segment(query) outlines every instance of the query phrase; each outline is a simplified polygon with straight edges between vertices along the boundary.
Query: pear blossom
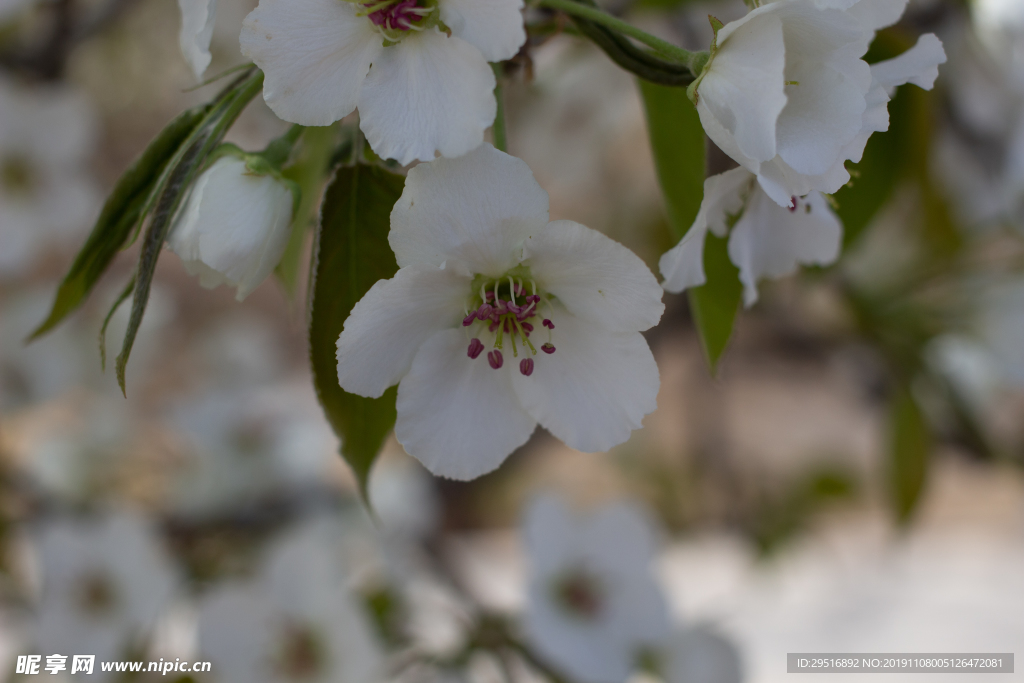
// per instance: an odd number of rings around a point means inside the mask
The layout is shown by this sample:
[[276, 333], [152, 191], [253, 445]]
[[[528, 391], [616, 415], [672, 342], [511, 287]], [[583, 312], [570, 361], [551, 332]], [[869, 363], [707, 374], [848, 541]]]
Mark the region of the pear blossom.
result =
[[271, 273], [281, 259], [289, 239], [294, 207], [294, 190], [273, 173], [259, 174], [252, 171], [247, 161], [227, 154], [219, 158], [198, 177], [167, 241], [169, 247], [181, 258], [188, 274], [199, 277], [202, 287], [211, 288], [224, 284], [237, 288], [237, 300], [242, 301]]
[[816, 191], [798, 199], [794, 197], [787, 208], [778, 207], [764, 191], [750, 171], [740, 167], [706, 179], [704, 186], [704, 198], [694, 223], [678, 245], [662, 256], [659, 266], [664, 279], [663, 286], [667, 291], [676, 292], [705, 284], [704, 245], [708, 231], [720, 237], [729, 236], [728, 252], [731, 260], [739, 269], [739, 277], [744, 287], [744, 303], [750, 307], [758, 298], [757, 282], [764, 277], [777, 278], [793, 273], [799, 264], [829, 265], [839, 257], [843, 227], [824, 197]]
[[478, 146], [497, 113], [493, 92], [496, 80], [488, 63], [511, 59], [525, 42], [521, 0], [262, 0], [245, 21], [241, 36], [242, 51], [265, 72], [264, 100], [281, 119], [308, 126], [326, 126], [359, 109], [361, 128], [373, 150], [383, 158], [393, 158], [403, 164], [434, 159], [436, 151], [447, 157], [459, 156]]
[[338, 341], [338, 378], [343, 390], [375, 398], [398, 382], [396, 439], [434, 474], [466, 481], [491, 471], [529, 438], [538, 422], [571, 447], [588, 452], [603, 451], [625, 441], [655, 407], [659, 381], [657, 365], [641, 331], [657, 324], [663, 312], [662, 293], [651, 273], [635, 254], [598, 232], [568, 220], [549, 222], [547, 193], [538, 185], [525, 163], [485, 144], [459, 159], [441, 159], [412, 168], [391, 216], [390, 242], [400, 267], [393, 279], [378, 281], [354, 307]]
[[728, 639], [705, 626], [697, 625], [683, 628], [674, 633], [664, 653], [664, 671], [666, 683], [740, 683], [743, 679], [743, 667], [739, 653], [735, 645]]
[[[42, 576], [41, 594], [37, 610], [35, 644], [45, 653], [91, 653], [101, 660], [118, 659], [132, 646], [144, 645], [139, 639], [153, 628], [174, 589], [174, 574], [147, 521], [133, 513], [123, 511], [105, 514], [93, 519], [51, 521], [44, 524], [37, 538], [38, 560]], [[112, 677], [96, 668], [94, 674], [98, 680], [108, 680]]]
[[217, 0], [177, 0], [182, 18], [181, 29], [179, 35], [179, 44], [183, 55], [194, 73], [196, 80], [200, 80], [208, 67], [212, 59], [210, 48], [217, 11]]
[[50, 86], [27, 87], [0, 77], [0, 227], [0, 277], [21, 276], [33, 266], [37, 258], [50, 243], [74, 241], [89, 228], [100, 199], [97, 187], [88, 174], [86, 164], [94, 146], [97, 130], [95, 113], [91, 104], [82, 94], [64, 87]]
[[908, 0], [776, 0], [764, 4], [718, 30], [710, 62], [692, 87], [703, 129], [722, 150], [755, 175], [767, 194], [782, 207], [815, 190], [832, 194], [851, 179], [844, 162], [860, 160], [870, 134], [888, 129], [887, 105], [893, 87], [909, 82], [930, 90], [938, 74], [937, 66], [946, 60], [940, 40], [932, 34], [922, 35], [915, 47], [896, 58], [870, 66], [862, 58], [878, 30], [897, 22]]
[[344, 560], [337, 551], [338, 537], [322, 524], [311, 524], [284, 538], [271, 548], [266, 561], [256, 577], [248, 582], [227, 584], [208, 595], [200, 609], [198, 636], [201, 654], [211, 661], [220, 681], [227, 683], [331, 683], [338, 680], [347, 683], [373, 683], [383, 679], [382, 652], [367, 616], [350, 591]]
[[623, 503], [608, 505], [585, 517], [574, 516], [561, 500], [548, 494], [533, 500], [526, 510], [523, 531], [530, 567], [527, 604], [524, 619], [525, 633], [531, 645], [542, 657], [580, 683], [623, 683], [635, 669], [640, 655], [656, 647], [670, 634], [667, 604], [651, 568], [656, 546], [651, 524], [639, 508]]

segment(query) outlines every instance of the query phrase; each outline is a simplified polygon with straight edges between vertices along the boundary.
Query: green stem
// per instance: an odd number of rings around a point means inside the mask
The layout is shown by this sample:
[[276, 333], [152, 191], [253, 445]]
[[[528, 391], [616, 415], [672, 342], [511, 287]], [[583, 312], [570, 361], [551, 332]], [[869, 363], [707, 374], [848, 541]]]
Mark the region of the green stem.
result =
[[536, 5], [564, 12], [570, 15], [588, 20], [633, 38], [646, 45], [665, 57], [685, 65], [693, 70], [699, 60], [703, 60], [703, 53], [690, 51], [683, 49], [643, 31], [597, 8], [582, 4], [573, 0], [536, 0]]
[[270, 142], [262, 155], [275, 168], [280, 169], [287, 161], [295, 144], [305, 131], [305, 127], [295, 123], [285, 134]]
[[492, 126], [492, 135], [495, 148], [503, 152], [507, 152], [507, 142], [504, 105], [503, 96], [503, 89], [501, 81], [502, 71], [500, 64], [492, 64], [496, 80], [494, 95], [497, 105], [496, 117]]

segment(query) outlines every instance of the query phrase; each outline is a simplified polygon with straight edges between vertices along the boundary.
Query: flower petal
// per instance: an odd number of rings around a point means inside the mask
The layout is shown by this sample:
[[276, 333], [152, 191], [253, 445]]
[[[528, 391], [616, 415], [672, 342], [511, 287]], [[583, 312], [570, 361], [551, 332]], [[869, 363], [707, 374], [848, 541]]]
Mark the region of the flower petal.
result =
[[871, 73], [874, 80], [889, 91], [900, 85], [911, 83], [926, 90], [931, 90], [938, 75], [938, 66], [945, 63], [947, 59], [942, 43], [936, 35], [928, 33], [921, 36], [915, 46], [894, 58], [871, 65]]
[[523, 406], [544, 427], [571, 447], [586, 452], [605, 451], [627, 440], [632, 430], [642, 428], [642, 418], [655, 410], [660, 381], [657, 365], [644, 337], [639, 332], [613, 332], [557, 309], [553, 316], [556, 327], [552, 336], [557, 352], [535, 356], [536, 370], [530, 377], [513, 372], [512, 382]]
[[455, 36], [448, 37], [435, 28], [404, 39], [396, 45], [383, 49], [375, 59], [359, 98], [360, 126], [373, 150], [382, 158], [395, 159], [404, 166], [415, 160], [429, 161], [435, 158], [435, 151], [446, 157], [459, 157], [482, 143], [485, 129], [493, 123], [497, 110], [494, 96], [495, 76], [480, 51], [469, 43]]
[[209, 65], [211, 60], [210, 47], [216, 15], [217, 5], [216, 0], [178, 0], [182, 21], [179, 42], [183, 55], [195, 74], [196, 79], [200, 80]]
[[547, 228], [527, 240], [523, 260], [543, 290], [555, 295], [571, 314], [616, 331], [632, 331], [645, 330], [657, 324], [663, 314], [662, 291], [653, 275], [641, 259], [629, 249], [597, 231], [572, 221], [564, 220], [550, 223]]
[[338, 376], [340, 386], [349, 392], [374, 398], [381, 396], [387, 388], [397, 383], [408, 371], [419, 348], [426, 339], [439, 330], [456, 326], [464, 315], [465, 302], [471, 282], [451, 269], [409, 267], [400, 269], [392, 279], [378, 281], [353, 308], [338, 341]]
[[499, 276], [519, 261], [523, 242], [548, 224], [548, 195], [538, 184], [526, 163], [485, 144], [457, 159], [441, 159], [415, 167], [409, 172], [403, 193], [392, 212], [389, 241], [401, 267], [416, 264], [438, 266], [453, 258], [463, 262], [475, 273]]
[[726, 234], [728, 216], [739, 214], [752, 187], [753, 175], [744, 168], [736, 168], [721, 174], [707, 178], [704, 184], [704, 194], [701, 206], [694, 223], [676, 246], [660, 258], [659, 268], [664, 279], [663, 288], [670, 292], [678, 293], [688, 288], [703, 285], [706, 280], [703, 263], [705, 237], [709, 229], [719, 235]]
[[772, 13], [772, 5], [766, 5], [731, 23], [719, 31], [718, 51], [698, 88], [698, 109], [702, 122], [710, 114], [735, 138], [735, 142], [742, 154], [758, 161], [770, 161], [776, 154], [776, 123], [787, 102], [784, 86], [786, 51], [781, 20]]
[[484, 357], [473, 359], [467, 357], [467, 339], [461, 330], [437, 331], [420, 347], [408, 373], [399, 384], [395, 436], [410, 455], [417, 458], [435, 475], [458, 480], [470, 480], [494, 470], [517, 448], [527, 442], [537, 423], [521, 406], [510, 380], [513, 364], [510, 359], [500, 370], [493, 370]]
[[524, 4], [522, 0], [442, 0], [439, 4], [442, 20], [452, 31], [454, 35], [464, 40], [477, 48], [489, 62], [496, 62], [510, 59], [516, 55], [526, 39], [526, 35], [522, 13]]
[[703, 626], [691, 626], [676, 635], [670, 647], [666, 664], [666, 683], [740, 683], [744, 680], [742, 660], [736, 647], [732, 642]]
[[525, 510], [523, 522], [523, 534], [529, 557], [532, 574], [543, 577], [547, 577], [565, 568], [566, 563], [577, 551], [573, 543], [578, 538], [576, 520], [561, 498], [551, 493], [544, 493], [534, 497]]
[[848, 9], [848, 14], [856, 18], [869, 30], [876, 31], [897, 23], [904, 13], [909, 0], [861, 0]]
[[264, 98], [275, 114], [286, 121], [308, 126], [326, 126], [355, 111], [363, 83], [371, 64], [383, 50], [381, 36], [367, 18], [357, 16], [358, 4], [334, 0], [260, 0], [259, 6], [249, 14], [244, 23], [240, 38], [242, 53], [253, 60], [265, 73]]
[[777, 278], [792, 273], [799, 264], [828, 265], [838, 257], [842, 235], [842, 225], [820, 193], [812, 192], [799, 202], [795, 211], [780, 207], [762, 192], [755, 192], [748, 202], [746, 211], [733, 229], [729, 243], [729, 257], [740, 268], [740, 279], [744, 285], [744, 300], [748, 307], [758, 299], [757, 280], [766, 277]]

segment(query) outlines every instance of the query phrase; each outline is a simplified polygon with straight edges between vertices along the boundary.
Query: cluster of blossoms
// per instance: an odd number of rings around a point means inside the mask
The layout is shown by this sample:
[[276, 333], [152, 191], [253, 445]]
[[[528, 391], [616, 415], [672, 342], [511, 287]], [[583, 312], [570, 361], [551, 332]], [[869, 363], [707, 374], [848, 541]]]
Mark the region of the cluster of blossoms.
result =
[[[603, 235], [571, 221], [548, 221], [548, 198], [524, 163], [482, 142], [496, 116], [495, 78], [487, 63], [511, 59], [526, 41], [520, 0], [263, 0], [243, 24], [241, 48], [265, 73], [264, 99], [281, 119], [306, 126], [326, 126], [359, 109], [359, 126], [376, 154], [401, 163], [424, 162], [409, 171], [402, 196], [392, 210], [389, 241], [399, 264], [398, 274], [373, 286], [354, 307], [338, 340], [338, 381], [345, 391], [373, 398], [398, 383], [396, 436], [406, 449], [437, 475], [468, 480], [492, 470], [529, 438], [538, 422], [575, 449], [604, 451], [626, 440], [656, 406], [658, 368], [641, 332], [660, 322], [662, 289], [638, 257]], [[688, 92], [711, 139], [740, 166], [706, 181], [700, 213], [683, 240], [660, 261], [664, 289], [675, 292], [704, 283], [703, 250], [706, 232], [729, 237], [729, 255], [739, 269], [747, 306], [756, 301], [758, 280], [788, 274], [800, 264], [829, 264], [837, 259], [843, 230], [826, 197], [851, 180], [845, 163], [860, 161], [871, 133], [888, 129], [887, 102], [899, 84], [931, 88], [946, 57], [939, 39], [929, 33], [901, 56], [869, 66], [863, 58], [878, 31], [899, 21], [908, 0], [768, 0], [727, 26], [714, 20], [715, 40]], [[293, 199], [280, 177], [249, 162], [221, 159], [201, 176], [169, 242], [206, 284], [231, 283], [242, 297], [272, 270], [287, 241]], [[182, 43], [198, 77], [207, 64], [213, 0], [185, 0]], [[230, 206], [251, 195], [245, 211], [232, 218]]]

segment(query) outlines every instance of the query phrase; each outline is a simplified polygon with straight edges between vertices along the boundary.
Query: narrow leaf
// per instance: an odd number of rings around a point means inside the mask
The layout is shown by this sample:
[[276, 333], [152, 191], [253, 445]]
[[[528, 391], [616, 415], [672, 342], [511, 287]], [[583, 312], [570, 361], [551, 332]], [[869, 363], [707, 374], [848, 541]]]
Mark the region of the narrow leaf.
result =
[[346, 393], [339, 385], [337, 377], [337, 342], [351, 309], [378, 280], [393, 277], [398, 267], [388, 241], [391, 210], [401, 195], [405, 179], [377, 165], [358, 164], [339, 169], [326, 191], [321, 214], [321, 225], [317, 238], [313, 285], [311, 289], [309, 341], [314, 384], [321, 404], [332, 427], [341, 440], [341, 454], [354, 471], [364, 496], [371, 467], [395, 421], [396, 388], [392, 388], [377, 400]]
[[932, 445], [932, 436], [926, 420], [908, 388], [901, 385], [891, 398], [889, 433], [889, 486], [895, 513], [900, 524], [908, 522], [917, 506], [925, 484]]
[[147, 304], [151, 283], [162, 247], [183, 198], [207, 157], [220, 142], [227, 130], [241, 112], [263, 86], [263, 72], [256, 70], [245, 73], [221, 93], [192, 133], [186, 139], [170, 162], [157, 187], [158, 198], [144, 236], [140, 257], [135, 274], [135, 287], [132, 308], [122, 349], [116, 360], [115, 368], [118, 384], [125, 394], [125, 371], [128, 359]]
[[125, 246], [142, 217], [143, 209], [156, 183], [168, 161], [197, 126], [207, 112], [206, 106], [185, 111], [168, 124], [147, 147], [141, 155], [121, 177], [108, 198], [88, 238], [59, 287], [49, 316], [32, 334], [30, 339], [34, 339], [49, 331], [81, 304], [119, 251]]
[[639, 84], [646, 111], [649, 135], [657, 172], [665, 203], [674, 242], [682, 238], [697, 216], [703, 196], [703, 185], [705, 178], [705, 136], [696, 109], [687, 98], [685, 88], [663, 86], [640, 80]]
[[727, 249], [728, 240], [709, 233], [705, 240], [704, 263], [707, 280], [704, 285], [688, 290], [688, 297], [693, 317], [710, 370], [714, 375], [719, 360], [731, 337], [742, 294], [738, 268], [730, 260]]

